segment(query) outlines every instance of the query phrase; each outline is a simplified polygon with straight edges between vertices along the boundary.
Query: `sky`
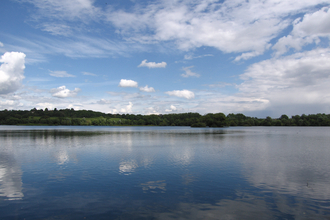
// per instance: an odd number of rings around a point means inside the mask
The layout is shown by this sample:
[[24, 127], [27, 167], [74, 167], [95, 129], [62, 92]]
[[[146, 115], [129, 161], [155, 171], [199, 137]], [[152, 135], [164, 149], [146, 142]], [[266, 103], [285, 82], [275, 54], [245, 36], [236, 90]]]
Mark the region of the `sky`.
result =
[[28, 110], [35, 108], [89, 110], [115, 114], [162, 114], [196, 112], [201, 114], [214, 113], [242, 113], [248, 116], [263, 118], [269, 116], [275, 118], [285, 114], [289, 116], [305, 114], [330, 113], [330, 0], [185, 0], [1, 0], [0, 8], [0, 109]]

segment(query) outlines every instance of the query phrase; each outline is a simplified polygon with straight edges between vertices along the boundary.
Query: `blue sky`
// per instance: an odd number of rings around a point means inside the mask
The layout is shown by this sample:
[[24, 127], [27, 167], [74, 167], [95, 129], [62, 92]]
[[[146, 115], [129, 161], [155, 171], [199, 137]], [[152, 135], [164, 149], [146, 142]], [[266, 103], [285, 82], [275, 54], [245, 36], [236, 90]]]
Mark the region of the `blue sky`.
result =
[[68, 108], [93, 110], [107, 113], [134, 114], [159, 114], [189, 112], [210, 113], [242, 113], [255, 117], [278, 117], [283, 114], [292, 115], [301, 114], [330, 113], [330, 50], [329, 46], [330, 30], [330, 0], [249, 0], [216, 1], [212, 0], [160, 0], [154, 1], [128, 0], [5, 0], [0, 2], [0, 109], [21, 109]]

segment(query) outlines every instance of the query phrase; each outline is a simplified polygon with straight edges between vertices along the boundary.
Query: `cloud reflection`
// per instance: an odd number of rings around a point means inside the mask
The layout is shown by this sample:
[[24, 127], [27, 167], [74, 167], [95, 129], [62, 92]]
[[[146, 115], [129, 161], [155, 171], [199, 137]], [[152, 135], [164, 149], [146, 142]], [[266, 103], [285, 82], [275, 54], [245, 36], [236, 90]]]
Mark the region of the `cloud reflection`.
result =
[[[313, 137], [308, 137], [308, 130], [304, 128], [304, 131], [295, 136], [289, 134], [285, 135], [281, 134], [281, 138], [276, 137], [275, 135], [262, 138], [252, 141], [253, 137], [246, 137], [240, 140], [245, 144], [241, 149], [243, 168], [242, 172], [246, 179], [258, 188], [271, 190], [277, 193], [324, 201], [330, 198], [329, 175], [330, 166], [329, 159], [330, 155], [326, 145], [330, 140], [327, 136]], [[314, 143], [318, 143], [316, 147]]]
[[142, 191], [143, 189], [144, 193], [148, 192], [155, 193], [165, 193], [166, 189], [166, 185], [165, 180], [160, 180], [158, 181], [150, 181], [145, 183], [141, 183]]
[[138, 166], [135, 160], [130, 160], [132, 161], [124, 161], [119, 164], [119, 172], [120, 174], [129, 175], [133, 172], [135, 171], [135, 170]]
[[61, 149], [61, 150], [55, 153], [55, 155], [54, 155], [57, 161], [57, 164], [62, 165], [68, 162], [69, 162], [70, 158], [67, 151], [65, 149]]
[[2, 152], [0, 155], [0, 197], [5, 197], [9, 200], [16, 200], [20, 199], [25, 196], [22, 192], [22, 172], [20, 167], [12, 155], [6, 154]]

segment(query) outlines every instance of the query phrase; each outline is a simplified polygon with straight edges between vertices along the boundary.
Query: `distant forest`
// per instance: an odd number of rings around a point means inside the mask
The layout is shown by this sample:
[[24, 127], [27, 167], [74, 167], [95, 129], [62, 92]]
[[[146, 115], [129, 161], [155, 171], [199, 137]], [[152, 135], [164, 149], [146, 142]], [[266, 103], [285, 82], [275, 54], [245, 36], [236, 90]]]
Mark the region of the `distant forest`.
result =
[[30, 110], [6, 110], [0, 111], [0, 125], [74, 125], [115, 126], [180, 126], [203, 127], [215, 127], [238, 126], [330, 126], [330, 114], [325, 114], [295, 115], [290, 118], [286, 115], [283, 115], [279, 118], [270, 118], [272, 117], [262, 118], [250, 117], [240, 113], [236, 114], [230, 114], [226, 115], [222, 113], [211, 113], [204, 115], [197, 113], [189, 113], [167, 114], [159, 115], [109, 114], [87, 110], [62, 109], [58, 110], [56, 108], [52, 110], [44, 109], [46, 110], [34, 108]]

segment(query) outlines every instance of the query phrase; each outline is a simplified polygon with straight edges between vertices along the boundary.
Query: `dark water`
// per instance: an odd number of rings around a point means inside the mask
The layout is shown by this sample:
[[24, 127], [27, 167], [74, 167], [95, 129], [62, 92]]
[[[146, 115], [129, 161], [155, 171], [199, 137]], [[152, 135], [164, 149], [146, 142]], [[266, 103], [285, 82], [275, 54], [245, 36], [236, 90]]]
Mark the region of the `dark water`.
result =
[[177, 127], [42, 127], [0, 126], [0, 219], [192, 219], [330, 219], [330, 127], [245, 127], [220, 129]]

